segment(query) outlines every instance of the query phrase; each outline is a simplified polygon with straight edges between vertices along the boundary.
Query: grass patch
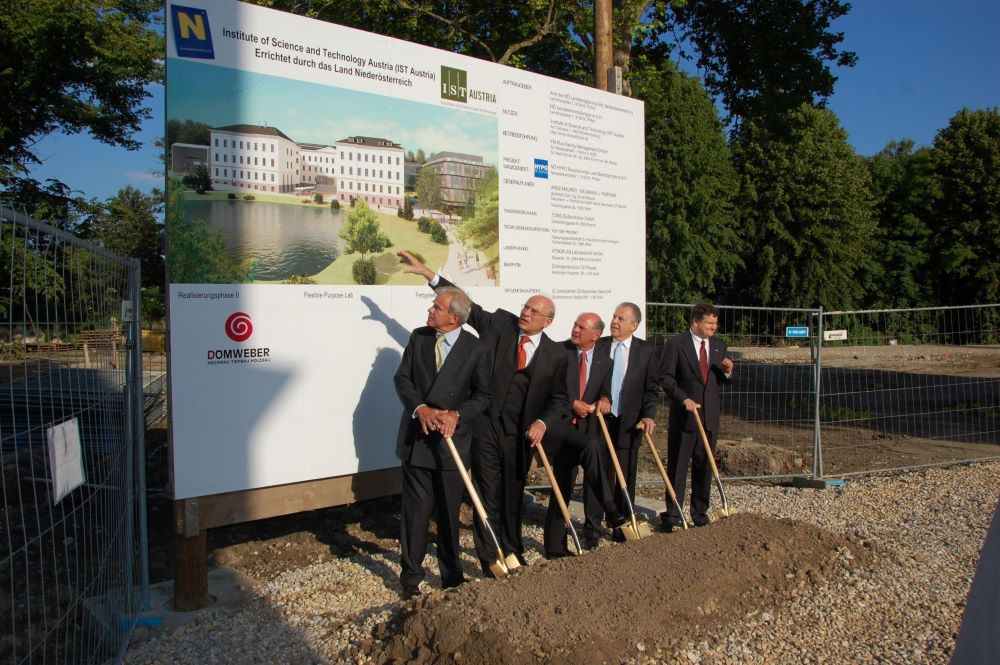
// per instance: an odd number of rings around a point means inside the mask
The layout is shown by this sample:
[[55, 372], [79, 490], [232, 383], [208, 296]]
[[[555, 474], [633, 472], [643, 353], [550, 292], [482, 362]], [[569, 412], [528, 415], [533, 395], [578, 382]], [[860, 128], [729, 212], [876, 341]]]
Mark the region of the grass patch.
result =
[[[396, 256], [396, 252], [403, 250], [420, 253], [425, 259], [426, 265], [437, 266], [444, 264], [448, 254], [448, 245], [441, 245], [433, 242], [428, 235], [420, 232], [415, 222], [382, 213], [378, 213], [381, 230], [391, 239], [393, 246], [381, 254], [373, 256], [377, 271], [376, 284], [411, 285], [424, 285], [426, 281], [423, 277], [403, 272], [404, 267]], [[354, 262], [360, 258], [359, 254], [340, 256], [323, 270], [310, 277], [318, 284], [353, 284], [352, 269]]]
[[[315, 207], [329, 207], [329, 203], [319, 204], [312, 203], [312, 198], [305, 199], [301, 197], [258, 191], [235, 191], [237, 199], [228, 199], [229, 191], [211, 191], [199, 196], [194, 190], [184, 190], [184, 200], [199, 201], [229, 201], [243, 203], [265, 202], [299, 206], [304, 206], [303, 200], [308, 200], [309, 205]], [[248, 193], [254, 196], [254, 201], [246, 201], [241, 197]]]

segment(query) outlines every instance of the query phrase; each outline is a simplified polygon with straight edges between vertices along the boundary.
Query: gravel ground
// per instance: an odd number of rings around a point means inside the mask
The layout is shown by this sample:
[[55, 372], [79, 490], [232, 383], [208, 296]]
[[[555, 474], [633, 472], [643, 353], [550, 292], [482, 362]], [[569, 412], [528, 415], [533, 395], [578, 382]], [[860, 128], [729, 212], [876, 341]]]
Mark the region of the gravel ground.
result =
[[[874, 565], [808, 586], [790, 578], [786, 603], [749, 610], [743, 620], [716, 630], [691, 625], [691, 642], [671, 653], [627, 658], [626, 662], [705, 663], [948, 663], [970, 583], [1000, 489], [1000, 464], [980, 464], [947, 469], [935, 469], [896, 476], [849, 481], [843, 488], [821, 491], [750, 485], [727, 485], [730, 506], [739, 511], [808, 522], [848, 538], [867, 542], [881, 553]], [[125, 657], [129, 663], [348, 663], [373, 661], [372, 631], [392, 619], [403, 605], [398, 596], [398, 552], [385, 546], [288, 571], [253, 585], [254, 600], [234, 611], [208, 611], [190, 624], [133, 644]], [[468, 576], [477, 569], [469, 533], [462, 530]], [[431, 585], [426, 603], [446, 595], [430, 589], [438, 583], [433, 557], [428, 557]], [[526, 527], [526, 540], [536, 547], [542, 538], [538, 523]], [[713, 566], [708, 555], [691, 565]], [[538, 551], [530, 551], [529, 564], [538, 560]]]

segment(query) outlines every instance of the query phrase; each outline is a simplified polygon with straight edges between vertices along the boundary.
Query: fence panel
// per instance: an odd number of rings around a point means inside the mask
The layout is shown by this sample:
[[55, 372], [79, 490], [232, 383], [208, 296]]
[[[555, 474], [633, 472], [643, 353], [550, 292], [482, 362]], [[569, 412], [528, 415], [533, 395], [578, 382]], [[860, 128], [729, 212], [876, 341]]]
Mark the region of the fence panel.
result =
[[[815, 324], [818, 311], [809, 310], [730, 306], [718, 306], [720, 314], [717, 336], [727, 343], [735, 363], [734, 381], [724, 388], [722, 401], [723, 417], [720, 426], [720, 453], [724, 474], [736, 477], [767, 477], [811, 474], [814, 456], [816, 391]], [[691, 306], [687, 304], [648, 303], [647, 308], [647, 336], [661, 347], [671, 336], [689, 331]], [[809, 327], [808, 336], [800, 338], [785, 337], [788, 326]], [[661, 420], [665, 429], [667, 407], [665, 403], [661, 411]]]
[[827, 338], [822, 347], [822, 392], [820, 412], [824, 472], [828, 475], [845, 475], [1000, 457], [1000, 305], [835, 312], [823, 313], [823, 329]]
[[123, 301], [130, 303], [137, 320], [139, 307], [138, 265], [10, 209], [0, 208], [0, 450], [2, 455], [3, 537], [0, 541], [0, 661], [13, 663], [104, 662], [122, 657], [148, 586], [144, 556], [144, 485], [134, 452], [141, 449], [143, 407], [157, 399], [156, 380], [141, 381], [137, 321], [123, 322]]

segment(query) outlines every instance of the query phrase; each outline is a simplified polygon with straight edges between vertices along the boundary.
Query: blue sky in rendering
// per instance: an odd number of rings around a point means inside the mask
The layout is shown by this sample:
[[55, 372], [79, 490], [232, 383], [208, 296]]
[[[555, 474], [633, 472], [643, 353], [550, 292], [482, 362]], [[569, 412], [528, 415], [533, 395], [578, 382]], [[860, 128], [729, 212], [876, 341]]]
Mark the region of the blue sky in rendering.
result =
[[[839, 79], [828, 105], [838, 116], [858, 154], [874, 155], [890, 141], [908, 138], [920, 145], [930, 145], [935, 135], [960, 108], [991, 108], [1000, 106], [1000, 41], [995, 34], [1000, 22], [1000, 3], [996, 0], [956, 0], [946, 3], [923, 0], [856, 0], [850, 13], [832, 26], [846, 35], [843, 47], [858, 52], [858, 66], [836, 71]], [[89, 197], [105, 199], [129, 183], [146, 191], [163, 182], [154, 141], [163, 135], [165, 119], [163, 88], [151, 89], [154, 117], [144, 124], [138, 137], [144, 144], [143, 150], [131, 152], [97, 143], [86, 136], [53, 135], [42, 139], [36, 147], [44, 163], [31, 172], [36, 179], [57, 178]], [[390, 121], [370, 112], [360, 115], [304, 104], [302, 99], [288, 97], [257, 102], [241, 122], [268, 122], [298, 141], [331, 142], [343, 137], [337, 131], [370, 134], [379, 129], [393, 131]], [[449, 139], [450, 150], [474, 151], [456, 146], [446, 124], [421, 119], [412, 129], [391, 137], [408, 149], [414, 140], [426, 140], [425, 151], [433, 150], [435, 136]], [[352, 117], [355, 124], [337, 126], [338, 118]], [[298, 122], [307, 114], [324, 121]], [[431, 105], [419, 105], [419, 114], [430, 113]], [[264, 111], [275, 114], [273, 118], [265, 117]]]
[[182, 60], [169, 60], [168, 65], [168, 85], [171, 91], [169, 117], [181, 120], [191, 119], [216, 127], [243, 123], [275, 127], [296, 142], [332, 145], [336, 141], [352, 136], [365, 136], [390, 139], [415, 153], [422, 148], [427, 156], [445, 150], [482, 156], [486, 163], [497, 165], [498, 120], [493, 116], [288, 79]]

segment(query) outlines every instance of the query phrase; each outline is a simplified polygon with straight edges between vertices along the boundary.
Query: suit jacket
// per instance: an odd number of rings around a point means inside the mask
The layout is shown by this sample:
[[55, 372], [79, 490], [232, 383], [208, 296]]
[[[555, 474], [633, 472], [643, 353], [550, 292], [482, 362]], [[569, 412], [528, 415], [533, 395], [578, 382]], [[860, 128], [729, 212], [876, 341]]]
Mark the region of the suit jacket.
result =
[[[653, 344], [633, 335], [629, 350], [629, 356], [620, 396], [619, 425], [618, 434], [611, 432], [616, 441], [623, 447], [627, 441], [636, 446], [642, 441], [641, 433], [634, 428], [642, 418], [655, 418], [658, 399], [657, 389], [659, 369], [659, 362], [655, 356]], [[594, 351], [611, 361], [607, 377], [607, 394], [610, 394], [613, 365], [611, 358], [611, 350], [615, 341], [612, 336], [605, 336], [598, 340]], [[621, 438], [622, 432], [630, 435], [625, 439]]]
[[490, 399], [487, 350], [474, 335], [463, 330], [448, 354], [440, 371], [436, 370], [435, 348], [436, 330], [426, 326], [413, 330], [394, 378], [395, 387], [404, 408], [397, 439], [396, 454], [403, 461], [416, 467], [457, 470], [446, 443], [436, 431], [424, 436], [418, 419], [413, 417], [414, 410], [422, 404], [438, 409], [455, 410], [460, 414], [453, 440], [466, 467], [471, 464], [471, 431], [476, 418], [489, 406]]
[[710, 337], [707, 344], [708, 350], [709, 375], [707, 384], [702, 379], [699, 364], [690, 332], [686, 331], [671, 338], [664, 347], [659, 364], [659, 381], [671, 402], [671, 408], [669, 424], [671, 433], [682, 431], [696, 431], [695, 419], [682, 405], [683, 401], [689, 398], [702, 405], [701, 416], [705, 429], [718, 433], [721, 407], [721, 386], [729, 381], [721, 367], [721, 361], [728, 356], [727, 345], [715, 337]]
[[[519, 332], [517, 315], [502, 309], [489, 313], [473, 301], [468, 324], [476, 330], [489, 358], [490, 383], [492, 399], [489, 409], [481, 416], [476, 426], [476, 434], [484, 434], [490, 421], [498, 419], [502, 413], [505, 399], [511, 380], [517, 371], [516, 360], [516, 349]], [[521, 424], [526, 428], [536, 420], [542, 420], [548, 429], [569, 419], [570, 412], [565, 380], [566, 370], [566, 355], [561, 346], [542, 333], [530, 365], [530, 381], [521, 417]], [[440, 276], [438, 286], [455, 286], [449, 280]]]
[[[593, 352], [590, 370], [583, 397], [579, 397], [579, 361], [577, 348], [571, 341], [567, 340], [562, 345], [567, 358], [566, 379], [566, 386], [570, 406], [576, 398], [593, 405], [601, 396], [609, 396], [610, 376], [613, 364], [607, 353], [602, 354], [596, 347]], [[596, 416], [591, 415], [576, 421], [575, 428], [596, 437], [602, 436]]]

